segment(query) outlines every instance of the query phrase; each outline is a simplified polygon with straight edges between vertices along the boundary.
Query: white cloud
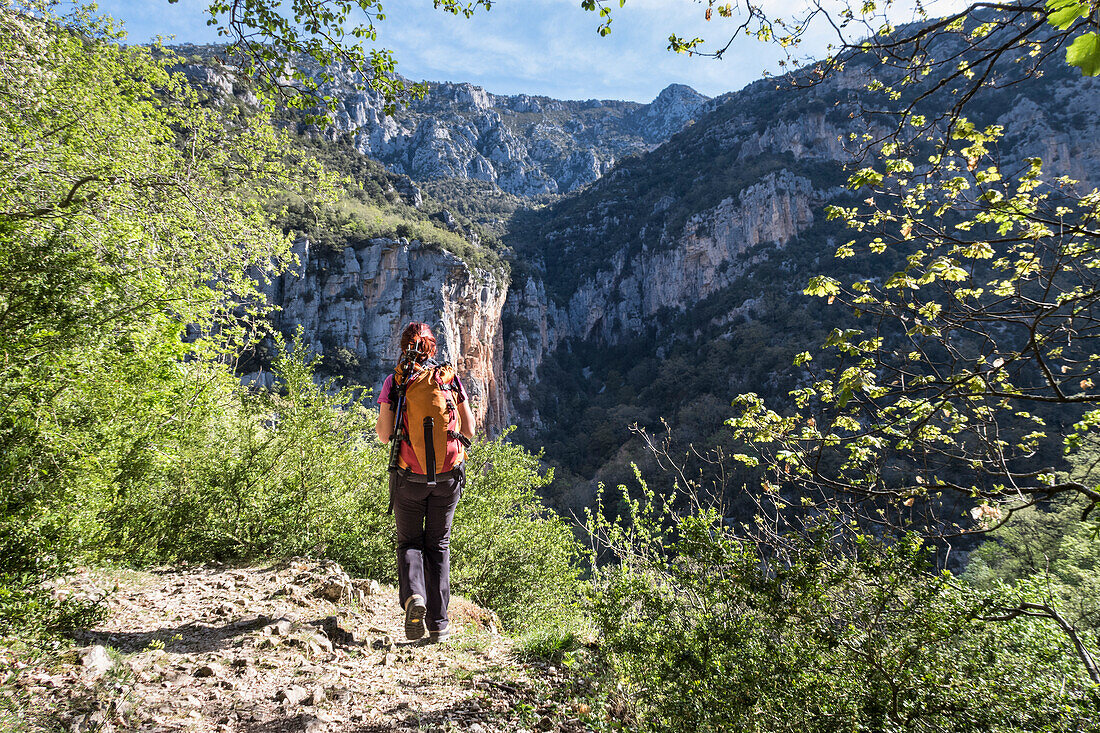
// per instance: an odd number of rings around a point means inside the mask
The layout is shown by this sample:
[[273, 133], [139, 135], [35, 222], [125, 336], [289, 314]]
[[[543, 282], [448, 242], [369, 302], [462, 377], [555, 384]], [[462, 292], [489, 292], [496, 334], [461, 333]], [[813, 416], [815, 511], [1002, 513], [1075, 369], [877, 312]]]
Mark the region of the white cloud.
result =
[[604, 39], [597, 35], [598, 16], [582, 11], [578, 3], [565, 0], [528, 0], [522, 3], [500, 0], [491, 10], [466, 21], [433, 12], [429, 1], [422, 0], [387, 9], [388, 17], [379, 39], [394, 48], [403, 73], [412, 77], [474, 81], [496, 92], [513, 93], [521, 91], [576, 98], [627, 98], [647, 102], [668, 83], [687, 83], [709, 94], [722, 93], [758, 78], [764, 69], [762, 47], [754, 43], [754, 63], [745, 63], [730, 55], [722, 62], [673, 54], [665, 49], [670, 32], [691, 33], [702, 31], [701, 7], [690, 0], [658, 2], [651, 0], [629, 0], [627, 6], [616, 13], [612, 34]]
[[[597, 36], [598, 15], [580, 9], [580, 0], [495, 0], [490, 12], [481, 10], [468, 20], [434, 10], [431, 0], [382, 0], [387, 18], [379, 26], [379, 44], [394, 50], [401, 72], [412, 79], [470, 81], [498, 93], [530, 93], [566, 98], [611, 98], [649, 101], [669, 83], [685, 83], [711, 96], [740, 88], [768, 71], [779, 71], [780, 50], [748, 38], [738, 38], [722, 60], [678, 55], [666, 50], [669, 33], [724, 43], [738, 23], [717, 16], [707, 23], [703, 4], [694, 0], [629, 0], [621, 10], [613, 0], [614, 18], [610, 37]], [[205, 0], [182, 0], [176, 5], [163, 0], [101, 0], [101, 9], [126, 21], [133, 41], [144, 42], [157, 33], [176, 35], [179, 42], [216, 40], [214, 30], [205, 26]], [[821, 57], [828, 41], [824, 25], [806, 38], [800, 53]], [[788, 16], [799, 8], [788, 0], [763, 0], [766, 10]], [[966, 6], [961, 0], [933, 0], [927, 5], [934, 15]], [[896, 21], [909, 20], [904, 9], [891, 17]]]

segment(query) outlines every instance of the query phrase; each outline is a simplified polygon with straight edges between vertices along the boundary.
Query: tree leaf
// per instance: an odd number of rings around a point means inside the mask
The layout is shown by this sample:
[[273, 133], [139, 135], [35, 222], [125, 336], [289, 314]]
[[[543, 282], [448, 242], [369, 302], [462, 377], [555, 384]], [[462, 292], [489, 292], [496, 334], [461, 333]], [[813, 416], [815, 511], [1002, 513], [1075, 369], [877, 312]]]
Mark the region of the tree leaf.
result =
[[1066, 59], [1068, 64], [1080, 68], [1083, 75], [1088, 76], [1097, 76], [1100, 72], [1100, 36], [1095, 31], [1081, 35], [1067, 48]]
[[1049, 0], [1046, 4], [1047, 8], [1052, 11], [1047, 19], [1048, 23], [1062, 30], [1068, 29], [1073, 22], [1079, 18], [1088, 16], [1089, 10], [1088, 4], [1079, 0]]

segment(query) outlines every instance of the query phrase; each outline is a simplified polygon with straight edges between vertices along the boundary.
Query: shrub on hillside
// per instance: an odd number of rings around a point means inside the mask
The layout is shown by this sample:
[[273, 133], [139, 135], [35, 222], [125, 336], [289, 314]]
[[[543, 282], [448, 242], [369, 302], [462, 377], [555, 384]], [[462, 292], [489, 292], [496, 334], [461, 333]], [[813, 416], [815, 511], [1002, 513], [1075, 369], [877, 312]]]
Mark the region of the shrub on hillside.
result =
[[[1096, 541], [1100, 532], [1100, 518], [1084, 497], [1062, 497], [1014, 511], [1010, 521], [993, 531], [970, 556], [963, 578], [973, 586], [984, 589], [1000, 587], [1039, 586], [1046, 602], [1058, 608], [1063, 618], [1084, 635], [1100, 640], [1100, 544]], [[1069, 480], [1095, 485], [1100, 447], [1096, 439], [1089, 439], [1079, 452], [1070, 457]]]
[[716, 509], [698, 506], [687, 514], [677, 514], [650, 493], [640, 502], [627, 499], [625, 516], [610, 520], [594, 514], [588, 525], [610, 561], [595, 566], [591, 610], [603, 636], [603, 659], [623, 685], [622, 696], [644, 729], [779, 731], [899, 730], [944, 731], [1084, 730], [1095, 726], [1098, 697], [1070, 643], [1051, 620], [1021, 616], [1001, 622], [988, 621], [996, 608], [1012, 606], [1023, 599], [975, 591], [948, 575], [931, 573], [921, 540], [909, 535], [886, 542], [848, 532], [843, 522], [825, 518], [803, 533], [785, 535], [777, 542], [761, 545], [735, 533]]
[[[82, 7], [63, 8], [38, 0], [0, 6], [0, 158], [6, 163], [0, 176], [0, 486], [0, 575], [10, 579], [51, 576], [96, 549], [89, 543], [101, 537], [102, 512], [119, 500], [146, 490], [148, 476], [158, 476], [179, 457], [165, 450], [195, 411], [214, 410], [230, 373], [224, 364], [250, 337], [246, 315], [256, 315], [258, 294], [250, 272], [277, 273], [289, 254], [288, 244], [258, 203], [288, 189], [327, 190], [327, 179], [292, 149], [262, 111], [242, 118], [236, 109], [205, 104], [182, 76], [169, 74], [170, 60], [146, 47], [121, 45], [113, 23]], [[3, 585], [12, 592], [27, 587], [20, 579]]]
[[456, 589], [479, 603], [495, 610], [510, 628], [573, 623], [578, 614], [579, 586], [579, 547], [572, 530], [565, 520], [545, 507], [535, 491], [552, 481], [552, 474], [541, 469], [538, 457], [507, 441], [506, 434], [493, 440], [476, 443], [467, 464], [467, 485], [456, 512], [452, 544], [453, 560], [453, 578]]
[[90, 545], [112, 560], [146, 563], [183, 559], [195, 561], [314, 555], [334, 558], [353, 572], [373, 576], [388, 570], [392, 536], [386, 524], [385, 451], [373, 437], [375, 415], [351, 389], [330, 390], [329, 385], [316, 383], [313, 374], [320, 360], [297, 340], [289, 350], [280, 348], [274, 367], [277, 389], [252, 391], [226, 383], [219, 394], [206, 394], [205, 409], [192, 409], [164, 444], [165, 466], [157, 475], [147, 475], [141, 491], [121, 493], [103, 511], [102, 533]]

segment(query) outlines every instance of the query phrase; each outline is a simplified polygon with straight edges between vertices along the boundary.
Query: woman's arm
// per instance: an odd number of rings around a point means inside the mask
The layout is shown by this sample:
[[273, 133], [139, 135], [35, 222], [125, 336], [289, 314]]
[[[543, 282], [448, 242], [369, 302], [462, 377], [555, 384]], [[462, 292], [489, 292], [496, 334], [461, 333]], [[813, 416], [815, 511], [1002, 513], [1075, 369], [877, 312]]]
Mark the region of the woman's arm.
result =
[[460, 419], [460, 433], [470, 440], [474, 437], [476, 425], [474, 416], [471, 409], [469, 400], [468, 399], [458, 403], [458, 411]]
[[379, 440], [384, 444], [389, 443], [393, 431], [394, 423], [394, 412], [391, 404], [382, 402], [379, 406], [379, 415], [376, 424], [376, 430]]

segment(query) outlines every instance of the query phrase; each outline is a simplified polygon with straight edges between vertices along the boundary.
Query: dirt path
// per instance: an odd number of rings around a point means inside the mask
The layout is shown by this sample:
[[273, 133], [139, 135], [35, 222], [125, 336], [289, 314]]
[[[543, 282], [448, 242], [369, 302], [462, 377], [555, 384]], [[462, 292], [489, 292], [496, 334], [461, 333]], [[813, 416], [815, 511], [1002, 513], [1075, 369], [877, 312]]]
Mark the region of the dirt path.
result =
[[67, 580], [55, 593], [98, 593], [117, 585], [109, 597], [110, 615], [104, 623], [78, 636], [77, 647], [48, 664], [0, 646], [0, 667], [13, 670], [6, 686], [20, 700], [25, 729], [181, 731], [272, 733], [279, 731], [457, 731], [586, 730], [585, 681], [574, 680], [550, 664], [518, 661], [493, 615], [457, 597], [451, 602], [454, 633], [445, 645], [406, 641], [394, 588], [349, 578], [335, 563], [299, 560], [267, 568], [177, 570], [145, 573], [86, 572]]

